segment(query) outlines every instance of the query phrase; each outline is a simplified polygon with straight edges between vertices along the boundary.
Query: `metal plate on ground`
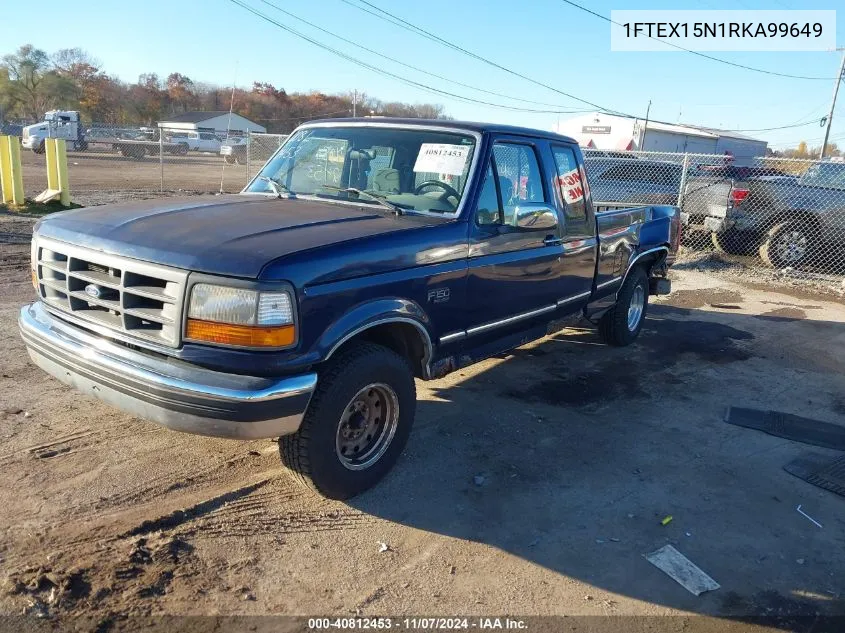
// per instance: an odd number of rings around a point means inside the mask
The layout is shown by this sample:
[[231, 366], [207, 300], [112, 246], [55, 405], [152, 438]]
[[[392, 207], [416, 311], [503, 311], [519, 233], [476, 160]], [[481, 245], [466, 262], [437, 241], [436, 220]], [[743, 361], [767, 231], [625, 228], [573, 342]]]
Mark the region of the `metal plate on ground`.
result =
[[826, 448], [845, 451], [845, 426], [835, 424], [786, 413], [738, 407], [730, 407], [725, 418], [726, 423], [762, 431], [771, 435]]
[[787, 464], [782, 468], [791, 474], [811, 484], [845, 497], [845, 456], [832, 459], [828, 456], [810, 453], [798, 458]]
[[720, 585], [677, 550], [670, 544], [644, 556], [648, 561], [672, 578], [693, 594], [697, 596], [705, 592], [719, 589]]

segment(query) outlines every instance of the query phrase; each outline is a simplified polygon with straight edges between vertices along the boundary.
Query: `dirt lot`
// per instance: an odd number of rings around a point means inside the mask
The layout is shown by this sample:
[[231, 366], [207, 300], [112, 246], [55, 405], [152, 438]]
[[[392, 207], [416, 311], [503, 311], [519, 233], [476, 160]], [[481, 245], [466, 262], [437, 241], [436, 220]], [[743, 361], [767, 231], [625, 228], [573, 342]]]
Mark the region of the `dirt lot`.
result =
[[[219, 192], [222, 183], [224, 192], [236, 192], [242, 189], [247, 180], [246, 165], [226, 165], [221, 157], [216, 155], [192, 153], [186, 156], [165, 155], [163, 167], [159, 162], [159, 156], [146, 156], [141, 159], [123, 157], [115, 152], [90, 150], [85, 152], [68, 152], [68, 176], [73, 201], [85, 206], [108, 203], [129, 198], [160, 196], [163, 174], [164, 192]], [[22, 161], [25, 195], [31, 198], [47, 188], [46, 156], [22, 150]]]
[[[748, 287], [727, 276], [682, 265], [675, 273], [675, 294], [652, 306], [640, 342], [626, 349], [606, 348], [592, 331], [572, 329], [434, 382], [417, 384], [421, 402], [408, 449], [393, 473], [376, 489], [348, 503], [326, 501], [307, 494], [287, 479], [272, 441], [236, 442], [195, 437], [167, 431], [71, 391], [29, 363], [15, 326], [18, 307], [32, 298], [25, 243], [26, 221], [2, 215], [0, 254], [0, 330], [7, 343], [0, 352], [0, 463], [5, 484], [0, 489], [0, 614], [95, 615], [106, 631], [120, 614], [521, 614], [779, 616], [782, 629], [808, 630], [808, 619], [796, 625], [790, 616], [845, 612], [845, 499], [794, 478], [781, 467], [804, 452], [833, 453], [723, 423], [728, 405], [776, 409], [845, 424], [845, 306], [839, 299], [787, 289]], [[696, 598], [642, 557], [670, 542], [722, 585]], [[820, 529], [796, 511], [798, 504], [824, 527]]]

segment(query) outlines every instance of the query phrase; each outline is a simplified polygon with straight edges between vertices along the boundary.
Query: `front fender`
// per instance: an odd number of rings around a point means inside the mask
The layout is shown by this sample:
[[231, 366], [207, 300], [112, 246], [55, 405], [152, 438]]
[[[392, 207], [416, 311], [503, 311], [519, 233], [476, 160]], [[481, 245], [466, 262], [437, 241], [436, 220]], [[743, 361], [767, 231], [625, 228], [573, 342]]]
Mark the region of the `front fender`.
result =
[[433, 334], [431, 320], [423, 308], [414, 301], [397, 297], [387, 297], [356, 305], [333, 322], [323, 333], [312, 350], [323, 360], [328, 360], [342, 344], [356, 335], [378, 325], [389, 323], [405, 323], [413, 326], [419, 331], [425, 346], [425, 364], [430, 360], [433, 352]]

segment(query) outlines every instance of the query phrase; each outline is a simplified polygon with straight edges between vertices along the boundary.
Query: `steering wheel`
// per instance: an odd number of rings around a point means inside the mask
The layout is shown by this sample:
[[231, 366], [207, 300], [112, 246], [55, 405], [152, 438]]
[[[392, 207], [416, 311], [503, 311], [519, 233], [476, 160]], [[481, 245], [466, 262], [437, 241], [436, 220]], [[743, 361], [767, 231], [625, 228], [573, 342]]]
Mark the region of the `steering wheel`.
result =
[[418, 195], [421, 194], [424, 189], [431, 187], [437, 187], [443, 190], [444, 194], [440, 196], [441, 200], [447, 197], [453, 197], [459, 201], [461, 196], [453, 187], [439, 180], [429, 180], [422, 183], [414, 189], [414, 193]]

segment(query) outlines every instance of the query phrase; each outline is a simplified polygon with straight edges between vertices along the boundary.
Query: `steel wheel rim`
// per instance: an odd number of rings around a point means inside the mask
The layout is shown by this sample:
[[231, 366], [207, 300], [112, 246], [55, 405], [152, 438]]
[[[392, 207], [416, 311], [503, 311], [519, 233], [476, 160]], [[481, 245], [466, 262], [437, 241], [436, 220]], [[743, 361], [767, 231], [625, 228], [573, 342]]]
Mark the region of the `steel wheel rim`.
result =
[[638, 285], [634, 288], [628, 308], [627, 325], [628, 329], [632, 332], [635, 331], [641, 320], [644, 308], [645, 300], [645, 293], [642, 285]]
[[363, 470], [370, 467], [380, 459], [389, 447], [398, 426], [399, 412], [398, 396], [390, 386], [384, 383], [374, 383], [366, 386], [357, 392], [344, 409], [339, 422], [336, 434], [336, 454], [343, 466], [350, 470]]
[[807, 251], [807, 237], [799, 231], [793, 230], [783, 234], [777, 242], [776, 247], [778, 255], [784, 262], [796, 262], [802, 259], [805, 255]]

